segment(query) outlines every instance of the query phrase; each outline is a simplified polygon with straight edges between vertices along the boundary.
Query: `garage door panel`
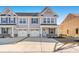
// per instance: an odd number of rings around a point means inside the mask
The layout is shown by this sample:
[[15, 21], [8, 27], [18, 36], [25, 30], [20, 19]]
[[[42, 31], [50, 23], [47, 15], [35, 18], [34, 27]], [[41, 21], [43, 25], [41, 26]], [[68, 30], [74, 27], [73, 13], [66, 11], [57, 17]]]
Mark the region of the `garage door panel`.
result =
[[26, 36], [27, 38], [27, 31], [18, 31], [18, 36], [23, 37], [21, 36]]
[[38, 37], [39, 35], [39, 31], [31, 31], [30, 33], [30, 37]]

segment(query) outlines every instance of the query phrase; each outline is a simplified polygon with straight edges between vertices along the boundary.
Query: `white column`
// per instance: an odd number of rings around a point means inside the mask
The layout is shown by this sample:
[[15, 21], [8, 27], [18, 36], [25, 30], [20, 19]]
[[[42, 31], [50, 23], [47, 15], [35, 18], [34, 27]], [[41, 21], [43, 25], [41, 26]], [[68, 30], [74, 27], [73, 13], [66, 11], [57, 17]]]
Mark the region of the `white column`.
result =
[[42, 26], [41, 28], [41, 38], [42, 36]]
[[42, 19], [40, 18], [39, 17], [40, 23], [41, 24], [42, 23]]
[[57, 24], [57, 21], [55, 17], [54, 22], [55, 20], [55, 24]]
[[51, 21], [52, 20], [50, 16], [50, 24], [52, 24]]
[[30, 24], [30, 20], [31, 19], [27, 18], [28, 24], [28, 34], [30, 34], [30, 29], [29, 28]]
[[14, 36], [14, 27], [12, 27], [12, 34], [11, 34], [13, 38]]

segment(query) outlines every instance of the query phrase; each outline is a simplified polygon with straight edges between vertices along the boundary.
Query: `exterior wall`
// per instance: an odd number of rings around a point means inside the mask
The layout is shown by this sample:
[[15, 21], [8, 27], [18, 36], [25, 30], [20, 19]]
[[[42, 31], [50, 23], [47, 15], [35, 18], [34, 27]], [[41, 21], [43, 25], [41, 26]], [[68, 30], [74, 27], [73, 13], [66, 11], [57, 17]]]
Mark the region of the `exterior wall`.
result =
[[[18, 16], [16, 28], [28, 28], [28, 17], [26, 17]], [[20, 23], [20, 18], [26, 18], [26, 24], [20, 24], [19, 21]]]
[[[73, 37], [78, 36], [79, 36], [79, 32], [77, 35], [76, 32], [77, 27], [79, 31], [79, 17], [75, 17], [71, 16], [74, 17], [69, 19], [68, 18], [64, 20], [64, 22], [59, 26], [60, 34], [64, 34], [68, 36], [75, 36]], [[68, 31], [70, 33], [67, 33], [67, 29]]]
[[[30, 17], [29, 20], [29, 28], [40, 28], [40, 20], [39, 16], [35, 17]], [[32, 24], [31, 21], [32, 18], [38, 18], [38, 24]]]

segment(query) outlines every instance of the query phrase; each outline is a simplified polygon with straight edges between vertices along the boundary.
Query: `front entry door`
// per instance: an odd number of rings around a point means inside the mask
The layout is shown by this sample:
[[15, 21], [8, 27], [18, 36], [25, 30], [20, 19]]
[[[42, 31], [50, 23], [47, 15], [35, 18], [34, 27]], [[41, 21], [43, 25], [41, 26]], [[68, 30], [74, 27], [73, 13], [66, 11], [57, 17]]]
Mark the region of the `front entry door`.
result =
[[2, 28], [2, 30], [1, 28], [2, 32], [1, 30], [2, 34], [8, 34], [8, 28]]
[[49, 34], [55, 34], [55, 28], [49, 28]]

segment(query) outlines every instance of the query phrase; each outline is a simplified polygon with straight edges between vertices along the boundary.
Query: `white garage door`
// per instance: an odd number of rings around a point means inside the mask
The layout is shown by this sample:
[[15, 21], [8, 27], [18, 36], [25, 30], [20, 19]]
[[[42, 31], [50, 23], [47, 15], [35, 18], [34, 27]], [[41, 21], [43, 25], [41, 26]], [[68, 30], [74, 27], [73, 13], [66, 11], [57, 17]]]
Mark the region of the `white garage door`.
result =
[[34, 31], [30, 31], [30, 37], [39, 37], [40, 35], [39, 31], [33, 30]]
[[18, 31], [18, 36], [21, 37], [27, 37], [27, 31]]

